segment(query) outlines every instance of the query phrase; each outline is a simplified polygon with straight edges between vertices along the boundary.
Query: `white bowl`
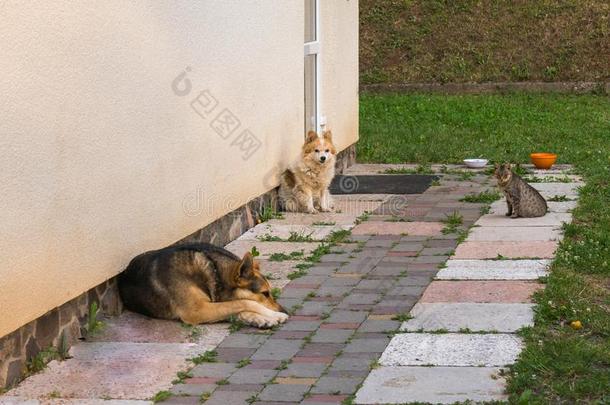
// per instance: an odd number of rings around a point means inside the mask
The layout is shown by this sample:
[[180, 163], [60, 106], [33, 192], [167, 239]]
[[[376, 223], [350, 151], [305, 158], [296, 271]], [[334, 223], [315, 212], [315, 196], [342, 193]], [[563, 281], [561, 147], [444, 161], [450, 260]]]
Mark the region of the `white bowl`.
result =
[[489, 160], [485, 159], [465, 159], [464, 158], [463, 163], [470, 168], [482, 168], [486, 166]]

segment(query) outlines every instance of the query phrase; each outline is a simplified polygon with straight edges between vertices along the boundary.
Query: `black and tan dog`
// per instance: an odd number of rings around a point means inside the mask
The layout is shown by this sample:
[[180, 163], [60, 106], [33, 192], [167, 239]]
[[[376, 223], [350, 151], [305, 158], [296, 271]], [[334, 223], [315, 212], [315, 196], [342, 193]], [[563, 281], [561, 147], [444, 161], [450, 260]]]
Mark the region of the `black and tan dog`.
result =
[[179, 245], [141, 254], [133, 259], [118, 279], [121, 298], [128, 309], [152, 317], [166, 319], [179, 319], [186, 323], [195, 324], [214, 322], [223, 320], [232, 315], [237, 315], [239, 319], [258, 327], [269, 327], [285, 322], [288, 317], [285, 310], [272, 297], [269, 284], [259, 271], [258, 263], [249, 252], [241, 259], [227, 250], [208, 244], [197, 244]]

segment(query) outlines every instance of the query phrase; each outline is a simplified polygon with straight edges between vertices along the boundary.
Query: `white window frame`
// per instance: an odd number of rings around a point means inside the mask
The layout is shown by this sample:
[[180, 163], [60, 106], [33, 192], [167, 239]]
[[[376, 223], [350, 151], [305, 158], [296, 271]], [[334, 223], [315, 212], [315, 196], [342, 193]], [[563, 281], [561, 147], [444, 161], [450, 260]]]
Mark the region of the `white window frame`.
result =
[[310, 42], [304, 43], [304, 56], [314, 55], [316, 56], [315, 73], [315, 109], [316, 129], [318, 133], [323, 130], [324, 124], [321, 124], [320, 118], [321, 116], [321, 71], [322, 64], [321, 63], [321, 54], [322, 48], [320, 38], [320, 0], [315, 0], [315, 40]]

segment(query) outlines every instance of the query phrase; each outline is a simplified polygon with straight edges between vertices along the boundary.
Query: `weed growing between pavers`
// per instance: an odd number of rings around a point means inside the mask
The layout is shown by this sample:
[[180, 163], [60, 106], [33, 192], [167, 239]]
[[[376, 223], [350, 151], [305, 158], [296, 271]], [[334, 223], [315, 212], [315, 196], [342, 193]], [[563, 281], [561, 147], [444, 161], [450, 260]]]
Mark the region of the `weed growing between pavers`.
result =
[[283, 214], [276, 211], [275, 210], [272, 206], [268, 205], [268, 206], [263, 207], [258, 219], [259, 223], [266, 222], [272, 219], [284, 219], [284, 218]]
[[188, 371], [178, 371], [177, 374], [177, 378], [172, 381], [172, 384], [183, 384], [184, 382], [187, 378], [192, 378], [193, 376], [189, 369]]
[[155, 394], [151, 399], [152, 403], [157, 403], [162, 402], [168, 399], [173, 395], [170, 391], [164, 390], [165, 391], [160, 391]]
[[304, 251], [293, 251], [288, 254], [282, 253], [274, 253], [269, 256], [269, 261], [276, 261], [278, 262], [290, 260], [298, 260], [304, 257]]
[[103, 329], [105, 325], [104, 322], [99, 320], [98, 317], [100, 310], [96, 301], [93, 301], [90, 305], [88, 311], [87, 323], [86, 328], [88, 336], [91, 336]]
[[209, 350], [195, 357], [188, 359], [190, 361], [196, 365], [198, 365], [204, 363], [216, 362], [217, 360], [217, 356], [218, 354], [216, 350]]
[[451, 215], [447, 215], [443, 222], [446, 226], [442, 229], [442, 233], [445, 234], [455, 233], [461, 228], [459, 228], [463, 223], [463, 217], [458, 211], [454, 211]]
[[[610, 184], [609, 179], [610, 122], [608, 115], [610, 100], [604, 96], [544, 94], [472, 95], [447, 96], [420, 94], [416, 95], [365, 95], [361, 97], [361, 138], [359, 144], [359, 160], [368, 162], [395, 163], [415, 161], [458, 163], [464, 158], [477, 155], [499, 162], [526, 162], [531, 152], [542, 150], [559, 153], [559, 163], [572, 163], [587, 184], [580, 191], [579, 205], [573, 212], [573, 225], [561, 244], [547, 281], [546, 289], [535, 294], [535, 326], [524, 331], [525, 348], [516, 364], [507, 373], [510, 402], [533, 404], [578, 403], [604, 403], [609, 401], [610, 373], [610, 224]], [[574, 331], [568, 324], [579, 319], [584, 327]], [[547, 201], [571, 201], [567, 196], [555, 196]]]
[[250, 364], [251, 364], [251, 360], [249, 358], [245, 358], [237, 362], [236, 367], [238, 368], [242, 368]]
[[484, 191], [477, 194], [470, 194], [465, 196], [464, 198], [460, 199], [461, 202], [476, 203], [485, 203], [489, 204], [494, 202], [500, 199], [501, 195], [496, 191]]
[[387, 169], [382, 172], [384, 174], [433, 174], [434, 172], [429, 164], [421, 164], [414, 168], [391, 168]]
[[565, 195], [556, 195], [552, 197], [547, 199], [547, 201], [552, 202], [564, 202], [571, 201], [573, 200], [569, 198]]

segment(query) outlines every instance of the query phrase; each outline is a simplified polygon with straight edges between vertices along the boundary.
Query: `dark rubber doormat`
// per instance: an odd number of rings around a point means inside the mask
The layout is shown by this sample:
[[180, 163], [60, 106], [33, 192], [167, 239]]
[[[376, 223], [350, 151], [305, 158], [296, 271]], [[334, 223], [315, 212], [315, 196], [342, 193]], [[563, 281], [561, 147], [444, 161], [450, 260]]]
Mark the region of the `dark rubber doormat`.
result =
[[336, 175], [330, 186], [330, 190], [331, 194], [421, 194], [430, 187], [431, 183], [439, 178], [438, 176], [413, 174], [415, 175], [359, 175], [355, 176], [343, 175]]

